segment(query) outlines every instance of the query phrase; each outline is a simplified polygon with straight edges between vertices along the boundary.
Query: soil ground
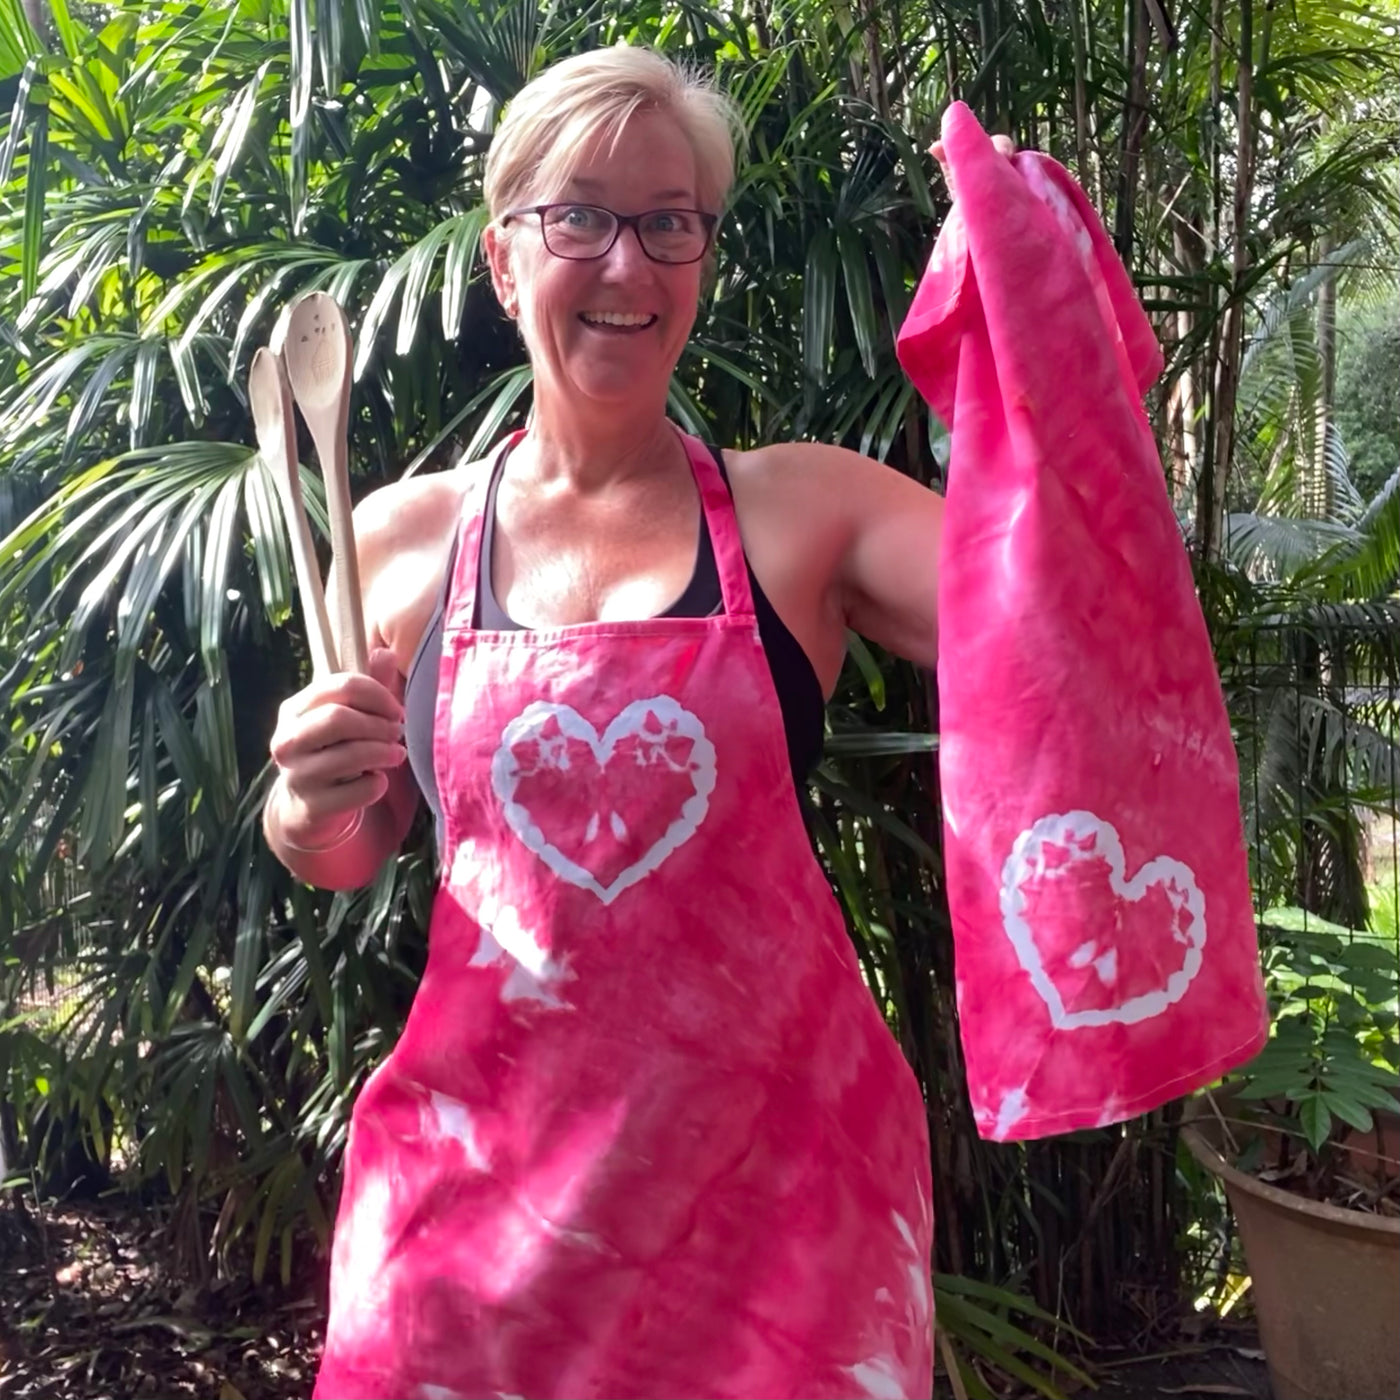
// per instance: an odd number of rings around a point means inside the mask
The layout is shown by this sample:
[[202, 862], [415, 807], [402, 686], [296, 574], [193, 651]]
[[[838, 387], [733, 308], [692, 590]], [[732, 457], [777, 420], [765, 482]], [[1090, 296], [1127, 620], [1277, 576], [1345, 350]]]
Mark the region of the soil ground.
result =
[[[215, 1280], [200, 1288], [179, 1281], [165, 1268], [166, 1245], [140, 1208], [111, 1201], [55, 1208], [22, 1222], [10, 1207], [0, 1206], [0, 1400], [287, 1400], [309, 1396], [324, 1325], [323, 1268], [308, 1289]], [[1270, 1400], [1261, 1353], [1252, 1334], [1244, 1328], [1225, 1331], [1145, 1357], [1105, 1349], [1076, 1360], [1095, 1377], [1102, 1400], [1157, 1400], [1161, 1397], [1235, 1397]], [[952, 1396], [946, 1378], [938, 1378], [937, 1400]], [[1004, 1393], [1007, 1400], [1029, 1393], [1014, 1387]]]

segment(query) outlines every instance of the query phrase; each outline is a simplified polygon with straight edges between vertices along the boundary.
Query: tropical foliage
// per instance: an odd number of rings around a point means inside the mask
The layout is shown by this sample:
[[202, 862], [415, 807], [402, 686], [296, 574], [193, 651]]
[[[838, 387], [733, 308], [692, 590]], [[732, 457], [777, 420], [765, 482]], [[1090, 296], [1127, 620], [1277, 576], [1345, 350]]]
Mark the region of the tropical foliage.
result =
[[[352, 454], [361, 489], [479, 452], [528, 407], [529, 369], [478, 273], [482, 164], [501, 105], [544, 63], [585, 46], [647, 42], [711, 68], [739, 105], [747, 138], [712, 293], [673, 387], [675, 416], [729, 444], [808, 435], [870, 451], [927, 482], [941, 479], [945, 439], [897, 370], [891, 341], [945, 204], [924, 149], [949, 98], [968, 99], [988, 124], [1064, 159], [1104, 210], [1171, 355], [1151, 408], [1227, 661], [1256, 655], [1266, 621], [1288, 667], [1293, 641], [1342, 618], [1364, 654], [1397, 626], [1397, 478], [1363, 497], [1351, 483], [1336, 404], [1335, 301], [1371, 292], [1395, 248], [1395, 5], [1196, 3], [1171, 16], [1154, 0], [961, 0], [929, 10], [860, 4], [704, 7], [686, 0], [627, 0], [606, 10], [577, 0], [246, 0], [217, 5], [0, 1], [0, 685], [9, 720], [0, 760], [0, 1094], [18, 1108], [8, 1149], [85, 1138], [96, 1155], [169, 1190], [186, 1259], [291, 1268], [301, 1231], [326, 1235], [350, 1100], [397, 1033], [423, 959], [433, 853], [424, 830], [366, 891], [335, 898], [294, 885], [262, 845], [257, 822], [276, 707], [308, 670], [277, 497], [251, 442], [244, 385], [249, 358], [295, 294], [324, 287], [347, 308], [358, 336]], [[1044, 1308], [1097, 1328], [1134, 1306], [1094, 1253], [1147, 1287], [1173, 1272], [1175, 1179], [1166, 1118], [1034, 1148], [993, 1148], [976, 1140], [962, 1094], [930, 747], [937, 709], [929, 679], [857, 647], [830, 716], [829, 758], [816, 779], [814, 832], [875, 993], [929, 1090], [943, 1268], [1026, 1288]], [[1252, 812], [1257, 846], [1283, 883], [1356, 855], [1329, 806], [1394, 765], [1394, 703], [1336, 741], [1350, 707], [1316, 647], [1296, 715], [1252, 729], [1279, 752]], [[1014, 1370], [1004, 1303], [947, 1285], [944, 1314], [967, 1316], [972, 1353]], [[63, 994], [58, 1030], [19, 1013], [46, 980]], [[1255, 718], [1259, 692], [1243, 681], [1231, 694]]]

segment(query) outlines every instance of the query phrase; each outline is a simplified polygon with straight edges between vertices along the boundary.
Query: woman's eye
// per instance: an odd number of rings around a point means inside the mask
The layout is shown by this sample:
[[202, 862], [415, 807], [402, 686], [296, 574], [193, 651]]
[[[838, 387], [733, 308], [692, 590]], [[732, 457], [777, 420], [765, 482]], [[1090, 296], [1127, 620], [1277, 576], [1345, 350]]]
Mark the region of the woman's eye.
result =
[[585, 229], [596, 227], [600, 221], [598, 211], [586, 206], [569, 206], [556, 211], [556, 221], [577, 229]]

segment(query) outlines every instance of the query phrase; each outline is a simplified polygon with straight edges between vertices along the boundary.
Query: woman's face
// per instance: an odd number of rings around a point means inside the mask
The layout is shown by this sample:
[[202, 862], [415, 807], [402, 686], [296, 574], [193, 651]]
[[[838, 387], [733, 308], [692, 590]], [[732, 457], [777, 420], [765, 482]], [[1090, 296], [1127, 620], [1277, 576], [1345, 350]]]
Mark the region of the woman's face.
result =
[[[537, 215], [527, 215], [511, 224], [507, 238], [491, 227], [485, 240], [496, 292], [506, 310], [517, 317], [534, 366], [537, 395], [542, 389], [586, 400], [597, 408], [619, 400], [635, 404], [641, 395], [665, 399], [666, 389], [696, 316], [703, 262], [679, 265], [654, 262], [644, 254], [633, 228], [622, 228], [612, 248], [601, 258], [569, 261], [546, 251]], [[662, 113], [640, 112], [628, 120], [615, 143], [602, 138], [590, 144], [561, 188], [537, 191], [529, 204], [579, 201], [628, 215], [661, 208], [698, 209], [695, 160], [689, 143], [674, 120]]]

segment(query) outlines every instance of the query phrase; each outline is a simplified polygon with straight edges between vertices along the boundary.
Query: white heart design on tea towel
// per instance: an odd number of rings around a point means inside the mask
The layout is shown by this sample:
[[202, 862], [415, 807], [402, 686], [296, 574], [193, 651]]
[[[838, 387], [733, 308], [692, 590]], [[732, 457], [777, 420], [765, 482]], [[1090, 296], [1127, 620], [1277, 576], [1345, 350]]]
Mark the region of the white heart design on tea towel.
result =
[[[1205, 900], [1191, 869], [1182, 862], [1162, 854], [1142, 866], [1132, 880], [1125, 880], [1125, 855], [1116, 827], [1085, 810], [1044, 816], [1018, 836], [1003, 867], [1000, 900], [1004, 928], [1037, 993], [1045, 1001], [1055, 1028], [1072, 1029], [1116, 1023], [1133, 1024], [1159, 1015], [1182, 997], [1202, 966], [1206, 937]], [[1178, 920], [1184, 913], [1186, 921], [1172, 937], [1182, 948], [1181, 964], [1161, 986], [1130, 997], [1116, 1005], [1067, 1012], [1061, 993], [1049, 974], [1037, 934], [1026, 918], [1026, 884], [1033, 880], [1052, 880], [1074, 865], [1091, 860], [1105, 863], [1111, 890], [1121, 902], [1138, 903], [1151, 889], [1163, 890]], [[1087, 940], [1067, 958], [1069, 967], [1093, 966], [1106, 986], [1116, 979], [1120, 950], [1115, 945], [1106, 948], [1086, 934]], [[1059, 857], [1053, 867], [1046, 865], [1047, 847]]]
[[[492, 764], [492, 783], [507, 822], [517, 837], [559, 877], [594, 894], [607, 905], [625, 890], [643, 879], [693, 836], [705, 817], [716, 779], [715, 751], [699, 719], [669, 696], [659, 696], [632, 702], [608, 724], [600, 738], [595, 727], [569, 706], [535, 700], [505, 727]], [[631, 737], [652, 747], [660, 743], [647, 724], [663, 726], [668, 736], [690, 740], [691, 749], [687, 766], [694, 789], [682, 803], [662, 835], [606, 885], [548, 840], [538, 820], [515, 795], [523, 773], [513, 749], [532, 740], [539, 742], [543, 762], [565, 772], [568, 767], [567, 749], [559, 740], [548, 738], [542, 732], [552, 719], [565, 741], [573, 739], [590, 747], [601, 773], [605, 771], [619, 743]], [[614, 828], [618, 829], [618, 813], [612, 813]]]

